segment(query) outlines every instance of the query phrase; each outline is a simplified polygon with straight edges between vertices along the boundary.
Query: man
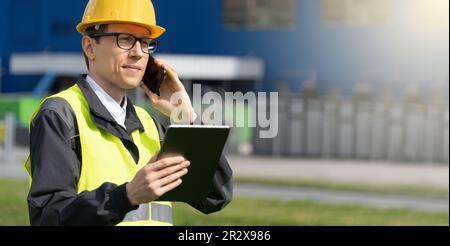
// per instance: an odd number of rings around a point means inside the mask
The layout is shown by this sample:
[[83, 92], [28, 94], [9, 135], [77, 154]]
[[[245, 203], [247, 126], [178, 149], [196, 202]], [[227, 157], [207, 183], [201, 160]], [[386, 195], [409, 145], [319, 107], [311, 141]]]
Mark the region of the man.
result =
[[[141, 83], [150, 54], [154, 51], [155, 40], [166, 30], [156, 25], [154, 9], [150, 0], [90, 0], [86, 8], [82, 22], [76, 28], [83, 35], [82, 46], [89, 71], [89, 75], [82, 75], [74, 86], [44, 100], [38, 111], [33, 115], [30, 125], [30, 154], [25, 166], [30, 176], [31, 184], [28, 198], [30, 225], [172, 225], [171, 203], [155, 201], [160, 196], [180, 185], [190, 163], [181, 156], [155, 159], [164, 129], [141, 108], [135, 107], [125, 94], [127, 90], [137, 88]], [[141, 85], [154, 107], [169, 117], [177, 105], [171, 103], [170, 98], [173, 93], [180, 94], [188, 107], [182, 109], [190, 122], [195, 121], [195, 115], [186, 92], [173, 67], [161, 60], [156, 60], [156, 64], [168, 71], [160, 89], [160, 97]], [[232, 194], [232, 173], [226, 159], [222, 156], [215, 174], [211, 191], [206, 200], [189, 204], [204, 213], [219, 211], [230, 202]]]

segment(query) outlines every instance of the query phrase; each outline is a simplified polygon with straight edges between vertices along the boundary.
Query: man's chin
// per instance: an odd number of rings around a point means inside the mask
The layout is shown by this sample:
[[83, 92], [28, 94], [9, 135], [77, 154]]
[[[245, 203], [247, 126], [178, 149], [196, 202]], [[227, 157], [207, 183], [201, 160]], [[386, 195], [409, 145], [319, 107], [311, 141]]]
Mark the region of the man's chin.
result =
[[136, 89], [134, 88], [138, 87], [141, 81], [137, 79], [124, 79], [122, 83], [121, 84], [122, 89], [129, 90]]

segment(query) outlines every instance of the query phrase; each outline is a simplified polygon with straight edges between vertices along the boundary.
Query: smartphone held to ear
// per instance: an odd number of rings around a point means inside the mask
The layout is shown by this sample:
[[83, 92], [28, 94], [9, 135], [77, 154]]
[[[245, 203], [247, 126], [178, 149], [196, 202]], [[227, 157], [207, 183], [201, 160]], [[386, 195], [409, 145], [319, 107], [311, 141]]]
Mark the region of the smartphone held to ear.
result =
[[164, 69], [156, 65], [154, 57], [150, 56], [149, 55], [149, 60], [146, 69], [145, 73], [143, 77], [142, 81], [148, 89], [159, 96], [160, 96], [160, 91], [159, 91], [161, 83], [162, 83], [165, 78], [166, 72]]

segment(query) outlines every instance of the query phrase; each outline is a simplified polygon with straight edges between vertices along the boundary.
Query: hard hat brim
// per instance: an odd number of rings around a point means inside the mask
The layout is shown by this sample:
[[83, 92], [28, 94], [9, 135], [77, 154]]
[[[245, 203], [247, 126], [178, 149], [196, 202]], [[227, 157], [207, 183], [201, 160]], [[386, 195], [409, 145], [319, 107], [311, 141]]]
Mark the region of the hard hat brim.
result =
[[79, 33], [83, 35], [87, 27], [88, 27], [99, 24], [115, 24], [113, 23], [122, 24], [132, 24], [136, 25], [141, 26], [149, 30], [150, 34], [149, 38], [151, 38], [155, 39], [161, 36], [166, 30], [165, 28], [155, 25], [150, 25], [142, 23], [130, 21], [100, 21], [102, 22], [95, 21], [92, 21], [88, 22], [83, 22], [78, 24], [76, 28]]

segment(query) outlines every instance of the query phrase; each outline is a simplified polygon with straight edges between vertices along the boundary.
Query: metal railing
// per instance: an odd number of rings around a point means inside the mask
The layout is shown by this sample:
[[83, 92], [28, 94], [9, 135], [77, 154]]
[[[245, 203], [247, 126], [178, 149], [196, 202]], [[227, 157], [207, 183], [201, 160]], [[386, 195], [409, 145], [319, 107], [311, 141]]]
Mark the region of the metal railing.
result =
[[415, 162], [434, 163], [449, 163], [449, 104], [429, 104], [414, 102], [340, 99], [318, 98], [310, 98], [297, 95], [284, 95], [279, 97], [279, 132], [277, 137], [273, 139], [262, 139], [254, 138], [255, 153], [276, 156], [319, 158], [335, 158]]

